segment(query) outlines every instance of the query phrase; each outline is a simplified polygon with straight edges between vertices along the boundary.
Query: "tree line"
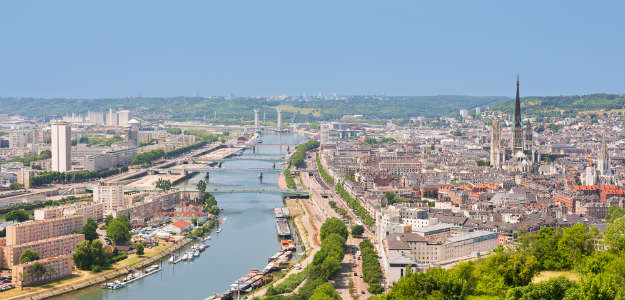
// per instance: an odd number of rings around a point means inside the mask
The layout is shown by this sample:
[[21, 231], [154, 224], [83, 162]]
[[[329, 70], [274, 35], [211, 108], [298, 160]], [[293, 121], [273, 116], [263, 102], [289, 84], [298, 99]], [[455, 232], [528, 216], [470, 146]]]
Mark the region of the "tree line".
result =
[[96, 179], [100, 178], [107, 177], [127, 171], [128, 167], [125, 166], [120, 168], [113, 168], [105, 170], [99, 171], [75, 171], [69, 172], [47, 171], [39, 172], [37, 175], [30, 178], [30, 185], [34, 187], [40, 186], [45, 184], [58, 183], [73, 183], [85, 181], [92, 179]]

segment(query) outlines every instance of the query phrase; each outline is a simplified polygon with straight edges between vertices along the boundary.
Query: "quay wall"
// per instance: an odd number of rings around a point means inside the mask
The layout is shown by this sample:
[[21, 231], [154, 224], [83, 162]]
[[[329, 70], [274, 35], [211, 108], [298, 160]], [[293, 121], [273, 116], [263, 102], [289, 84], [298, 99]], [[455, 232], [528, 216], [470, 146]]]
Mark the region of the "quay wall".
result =
[[93, 277], [84, 279], [64, 285], [58, 286], [43, 290], [34, 292], [28, 294], [18, 295], [8, 299], [12, 300], [15, 299], [38, 300], [60, 295], [109, 281], [133, 271], [138, 268], [146, 267], [153, 264], [168, 255], [189, 244], [193, 239], [186, 238], [176, 243], [172, 246], [164, 250], [152, 257], [141, 260], [130, 266], [118, 269]]

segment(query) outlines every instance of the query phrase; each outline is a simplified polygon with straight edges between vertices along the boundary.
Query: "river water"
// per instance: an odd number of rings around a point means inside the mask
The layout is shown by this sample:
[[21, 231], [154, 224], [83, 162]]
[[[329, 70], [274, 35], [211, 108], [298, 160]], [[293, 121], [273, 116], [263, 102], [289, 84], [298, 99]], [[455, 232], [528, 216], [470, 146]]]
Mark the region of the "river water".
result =
[[[190, 262], [182, 262], [175, 265], [164, 262], [162, 271], [134, 282], [120, 290], [106, 290], [96, 286], [63, 295], [53, 299], [203, 299], [215, 293], [224, 291], [236, 280], [254, 268], [262, 269], [267, 264], [267, 259], [281, 249], [276, 233], [273, 208], [283, 206], [280, 193], [272, 192], [254, 192], [249, 190], [258, 189], [275, 190], [282, 166], [280, 161], [273, 170], [274, 161], [282, 159], [287, 152], [287, 146], [261, 145], [254, 152], [248, 148], [242, 154], [222, 163], [222, 168], [210, 171], [208, 190], [234, 190], [240, 192], [214, 193], [219, 206], [223, 208], [222, 217], [226, 217], [221, 233], [212, 232], [211, 247], [206, 249], [201, 256]], [[262, 137], [265, 144], [276, 144], [280, 143], [297, 144], [304, 142], [307, 138], [299, 135], [284, 134], [280, 135], [266, 135]], [[182, 182], [178, 186], [193, 186], [205, 176], [202, 172]], [[259, 181], [258, 174], [262, 168], [263, 182]]]

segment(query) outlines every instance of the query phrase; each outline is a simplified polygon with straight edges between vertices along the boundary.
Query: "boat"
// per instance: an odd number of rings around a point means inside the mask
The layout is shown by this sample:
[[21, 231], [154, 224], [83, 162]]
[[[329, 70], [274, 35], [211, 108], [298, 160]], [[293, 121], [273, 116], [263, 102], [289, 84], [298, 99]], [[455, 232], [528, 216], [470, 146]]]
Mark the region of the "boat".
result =
[[215, 231], [218, 233], [220, 233], [221, 232], [221, 228], [219, 228]]
[[284, 250], [293, 250], [296, 248], [293, 240], [281, 240], [281, 249]]
[[256, 143], [260, 144], [263, 143], [263, 140], [259, 138], [258, 138], [256, 142]]
[[195, 257], [199, 257], [200, 256], [200, 252], [197, 250], [193, 252], [193, 256]]
[[112, 290], [123, 288], [125, 285], [125, 283], [121, 282], [118, 280], [115, 281], [107, 283], [106, 287], [109, 289], [114, 289]]
[[176, 256], [174, 255], [172, 255], [168, 260], [169, 263], [174, 263], [176, 259]]
[[203, 239], [203, 241], [207, 241], [211, 239], [211, 236], [210, 235], [208, 236], [207, 237]]
[[145, 274], [146, 276], [157, 272], [161, 270], [161, 269], [160, 265], [152, 265], [145, 269]]

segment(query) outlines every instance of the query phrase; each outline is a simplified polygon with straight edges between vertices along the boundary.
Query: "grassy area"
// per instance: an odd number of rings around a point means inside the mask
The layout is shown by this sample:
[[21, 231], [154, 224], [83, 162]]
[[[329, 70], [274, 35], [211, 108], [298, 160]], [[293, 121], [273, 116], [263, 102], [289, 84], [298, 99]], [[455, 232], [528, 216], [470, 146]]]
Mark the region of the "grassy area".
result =
[[531, 281], [535, 283], [545, 281], [556, 277], [563, 276], [570, 280], [578, 282], [579, 280], [579, 275], [571, 271], [542, 271], [533, 278]]
[[300, 114], [304, 114], [306, 115], [311, 114], [315, 117], [321, 117], [321, 112], [318, 110], [313, 108], [297, 107], [294, 106], [289, 104], [282, 104], [278, 106], [283, 112], [292, 112]]

